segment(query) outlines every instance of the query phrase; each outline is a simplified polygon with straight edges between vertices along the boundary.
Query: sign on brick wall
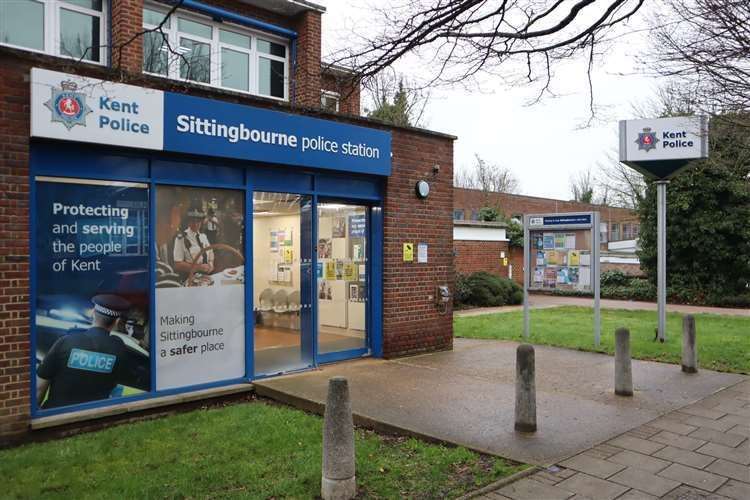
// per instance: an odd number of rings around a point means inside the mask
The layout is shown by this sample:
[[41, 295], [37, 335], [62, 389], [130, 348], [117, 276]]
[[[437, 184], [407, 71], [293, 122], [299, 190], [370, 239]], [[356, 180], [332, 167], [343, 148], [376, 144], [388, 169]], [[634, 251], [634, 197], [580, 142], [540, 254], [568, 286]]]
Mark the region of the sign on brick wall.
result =
[[35, 137], [196, 154], [388, 176], [391, 171], [391, 136], [390, 132], [287, 113], [161, 91], [46, 70], [33, 67], [31, 82], [31, 135]]

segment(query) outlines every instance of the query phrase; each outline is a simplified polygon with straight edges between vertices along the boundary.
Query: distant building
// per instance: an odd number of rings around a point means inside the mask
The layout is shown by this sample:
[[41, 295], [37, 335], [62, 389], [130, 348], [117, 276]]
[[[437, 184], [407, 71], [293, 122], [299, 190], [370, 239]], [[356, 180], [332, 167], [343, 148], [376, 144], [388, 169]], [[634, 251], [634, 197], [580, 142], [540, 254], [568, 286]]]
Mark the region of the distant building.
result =
[[637, 213], [632, 209], [514, 194], [487, 192], [475, 189], [454, 188], [454, 260], [457, 273], [466, 274], [479, 271], [485, 271], [505, 277], [510, 277], [522, 284], [523, 270], [523, 253], [520, 248], [509, 247], [505, 223], [487, 223], [479, 220], [480, 210], [484, 207], [495, 207], [506, 217], [521, 222], [525, 214], [599, 211], [601, 219], [601, 254], [602, 270], [619, 269], [629, 274], [641, 274], [639, 261], [635, 254], [640, 225]]

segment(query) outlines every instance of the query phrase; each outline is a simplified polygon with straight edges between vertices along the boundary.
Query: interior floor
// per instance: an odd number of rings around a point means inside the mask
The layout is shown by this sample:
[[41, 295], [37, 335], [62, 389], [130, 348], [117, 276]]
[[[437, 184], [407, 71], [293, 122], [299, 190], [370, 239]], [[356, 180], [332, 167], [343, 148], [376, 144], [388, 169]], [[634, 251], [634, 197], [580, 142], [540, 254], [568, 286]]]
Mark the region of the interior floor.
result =
[[[269, 375], [309, 367], [312, 363], [312, 359], [303, 359], [301, 343], [301, 331], [276, 327], [256, 325], [254, 333], [255, 361], [255, 373]], [[325, 353], [342, 351], [363, 348], [365, 344], [365, 333], [360, 330], [350, 330], [332, 327], [320, 327], [319, 332], [319, 353]]]

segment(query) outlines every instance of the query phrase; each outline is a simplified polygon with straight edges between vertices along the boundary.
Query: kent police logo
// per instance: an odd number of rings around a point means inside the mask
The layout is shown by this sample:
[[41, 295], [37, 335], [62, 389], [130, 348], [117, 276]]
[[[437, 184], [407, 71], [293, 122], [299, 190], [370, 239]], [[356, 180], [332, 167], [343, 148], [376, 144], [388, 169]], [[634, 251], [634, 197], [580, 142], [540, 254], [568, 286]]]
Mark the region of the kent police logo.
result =
[[53, 87], [51, 93], [51, 99], [43, 104], [52, 111], [51, 122], [59, 122], [65, 125], [68, 130], [77, 125], [86, 126], [86, 115], [92, 112], [91, 108], [86, 103], [86, 98], [84, 94], [76, 91], [78, 87], [76, 83], [72, 81], [62, 81], [59, 88]]
[[638, 149], [641, 150], [649, 151], [656, 148], [656, 145], [660, 140], [656, 137], [656, 133], [651, 131], [651, 128], [647, 127], [643, 129], [643, 132], [638, 134], [638, 137], [635, 142], [638, 144]]

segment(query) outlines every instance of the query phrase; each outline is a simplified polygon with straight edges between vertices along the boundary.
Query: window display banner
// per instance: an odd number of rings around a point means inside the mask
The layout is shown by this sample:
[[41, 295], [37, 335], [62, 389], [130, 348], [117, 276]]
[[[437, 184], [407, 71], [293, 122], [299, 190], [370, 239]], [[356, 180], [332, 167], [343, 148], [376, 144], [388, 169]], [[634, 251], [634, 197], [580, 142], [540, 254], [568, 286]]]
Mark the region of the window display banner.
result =
[[156, 197], [157, 208], [156, 219], [156, 343], [154, 351], [156, 358], [156, 385], [158, 390], [184, 387], [245, 377], [245, 341], [244, 288], [245, 272], [242, 237], [244, 230], [244, 192], [231, 190], [194, 188], [173, 186], [158, 186]]
[[37, 400], [41, 408], [46, 409], [135, 394], [150, 390], [148, 260], [148, 188], [143, 184], [38, 177], [36, 181], [36, 314], [34, 322], [36, 352]]
[[229, 158], [388, 176], [391, 171], [391, 132], [328, 120], [128, 85], [35, 68], [31, 69], [31, 135], [37, 137]]

